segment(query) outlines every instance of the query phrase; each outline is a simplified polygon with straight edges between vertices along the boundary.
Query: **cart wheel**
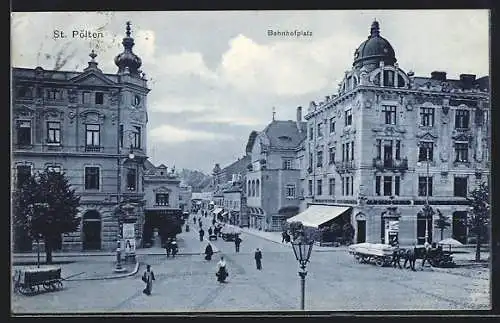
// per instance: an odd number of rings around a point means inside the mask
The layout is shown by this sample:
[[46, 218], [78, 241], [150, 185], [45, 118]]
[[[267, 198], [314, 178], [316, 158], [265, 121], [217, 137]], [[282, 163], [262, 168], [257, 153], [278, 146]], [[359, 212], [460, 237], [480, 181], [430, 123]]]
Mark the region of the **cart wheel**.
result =
[[380, 267], [384, 266], [385, 262], [383, 258], [378, 257], [378, 258], [375, 259], [375, 264]]
[[52, 285], [53, 284], [49, 283], [44, 282], [43, 284], [43, 288], [47, 291], [51, 291], [52, 289]]
[[63, 284], [62, 281], [57, 281], [55, 284], [55, 288], [57, 289], [61, 289], [63, 288]]

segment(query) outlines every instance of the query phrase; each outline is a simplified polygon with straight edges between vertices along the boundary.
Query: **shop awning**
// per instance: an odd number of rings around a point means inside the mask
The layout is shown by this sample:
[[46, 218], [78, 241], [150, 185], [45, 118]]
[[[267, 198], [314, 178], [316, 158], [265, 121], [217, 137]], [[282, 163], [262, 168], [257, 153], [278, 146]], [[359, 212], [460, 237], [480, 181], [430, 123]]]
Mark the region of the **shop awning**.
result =
[[213, 210], [213, 214], [216, 215], [217, 215], [223, 211], [223, 209], [221, 208], [216, 208]]
[[318, 228], [320, 225], [338, 217], [351, 208], [349, 207], [336, 206], [316, 205], [310, 205], [306, 210], [293, 217], [286, 219], [287, 223], [295, 222], [297, 221], [302, 222], [303, 225], [309, 227]]
[[255, 215], [264, 215], [264, 210], [262, 208], [258, 207], [250, 207], [249, 209], [249, 213]]

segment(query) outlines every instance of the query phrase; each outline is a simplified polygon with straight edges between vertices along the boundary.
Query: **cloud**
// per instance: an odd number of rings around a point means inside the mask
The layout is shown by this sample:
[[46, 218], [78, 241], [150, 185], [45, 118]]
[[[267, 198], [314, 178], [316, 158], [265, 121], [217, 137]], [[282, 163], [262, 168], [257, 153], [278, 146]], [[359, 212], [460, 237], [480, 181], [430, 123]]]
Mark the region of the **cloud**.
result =
[[222, 115], [218, 113], [210, 113], [212, 114], [199, 115], [191, 119], [190, 122], [195, 123], [205, 123], [224, 124], [242, 126], [263, 126], [266, 124], [260, 120], [254, 117], [239, 115]]
[[296, 96], [316, 92], [325, 88], [332, 82], [334, 72], [341, 72], [336, 63], [339, 57], [350, 55], [351, 50], [338, 54], [338, 47], [354, 47], [354, 43], [348, 34], [335, 37], [285, 41], [278, 40], [265, 45], [260, 44], [244, 35], [240, 34], [229, 41], [230, 47], [222, 56], [219, 72], [226, 82], [242, 92], [249, 91], [255, 93], [264, 93], [285, 96]]
[[234, 136], [218, 133], [203, 131], [202, 130], [182, 129], [169, 125], [163, 125], [158, 127], [151, 130], [150, 135], [154, 141], [159, 142], [165, 142], [169, 143], [176, 142], [201, 141], [210, 141], [231, 140], [235, 139]]

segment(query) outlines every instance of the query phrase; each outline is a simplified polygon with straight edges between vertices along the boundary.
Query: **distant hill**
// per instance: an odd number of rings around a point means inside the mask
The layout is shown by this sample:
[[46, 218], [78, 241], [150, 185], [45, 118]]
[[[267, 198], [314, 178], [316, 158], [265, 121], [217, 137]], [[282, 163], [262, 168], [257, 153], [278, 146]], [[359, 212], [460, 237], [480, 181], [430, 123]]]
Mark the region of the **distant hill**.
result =
[[178, 174], [182, 181], [186, 184], [192, 187], [192, 192], [200, 192], [204, 191], [204, 189], [208, 187], [212, 181], [212, 176], [206, 174], [200, 171], [187, 169], [182, 169]]

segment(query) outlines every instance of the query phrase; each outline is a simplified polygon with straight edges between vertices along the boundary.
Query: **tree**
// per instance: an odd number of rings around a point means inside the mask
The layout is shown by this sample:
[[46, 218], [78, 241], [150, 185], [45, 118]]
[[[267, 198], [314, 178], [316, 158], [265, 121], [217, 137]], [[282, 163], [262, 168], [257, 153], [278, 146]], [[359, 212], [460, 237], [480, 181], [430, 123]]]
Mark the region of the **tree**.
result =
[[440, 230], [440, 237], [442, 241], [443, 239], [443, 234], [444, 230], [451, 226], [451, 223], [448, 217], [444, 216], [441, 211], [437, 209], [438, 217], [437, 221], [436, 219], [435, 228], [436, 228]]
[[481, 238], [485, 235], [490, 223], [490, 211], [489, 188], [488, 184], [482, 181], [479, 186], [469, 193], [467, 200], [469, 201], [470, 205], [467, 218], [467, 224], [471, 233], [475, 234], [476, 240], [476, 251], [475, 260], [480, 262], [480, 256]]
[[15, 222], [19, 226], [23, 226], [34, 240], [43, 239], [45, 245], [46, 261], [49, 265], [52, 261], [52, 253], [55, 241], [64, 233], [77, 231], [80, 223], [80, 219], [76, 217], [80, 203], [80, 197], [75, 194], [75, 190], [71, 188], [68, 180], [63, 173], [51, 172], [45, 171], [29, 178], [20, 188], [16, 202]]
[[[37, 206], [37, 202], [41, 199], [41, 191], [36, 187], [38, 186], [34, 175], [28, 177], [21, 183], [17, 190], [13, 192], [13, 224], [15, 235], [14, 239], [17, 249], [24, 249], [20, 245], [24, 239], [22, 237], [27, 237], [31, 240], [36, 240], [38, 238], [31, 229], [31, 220], [39, 216], [34, 213], [42, 210]], [[31, 246], [31, 242], [29, 242]]]
[[295, 240], [303, 233], [304, 228], [302, 222], [296, 221], [289, 223], [289, 228], [291, 232], [292, 236], [292, 239]]
[[352, 224], [348, 222], [349, 223], [344, 224], [342, 228], [342, 232], [343, 238], [345, 243], [349, 244], [353, 242], [352, 241], [354, 237], [355, 230]]

